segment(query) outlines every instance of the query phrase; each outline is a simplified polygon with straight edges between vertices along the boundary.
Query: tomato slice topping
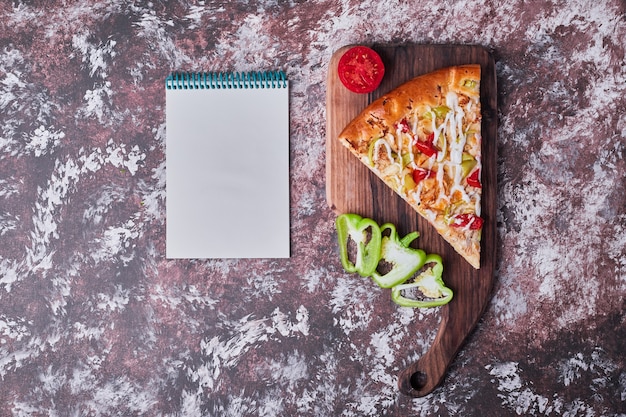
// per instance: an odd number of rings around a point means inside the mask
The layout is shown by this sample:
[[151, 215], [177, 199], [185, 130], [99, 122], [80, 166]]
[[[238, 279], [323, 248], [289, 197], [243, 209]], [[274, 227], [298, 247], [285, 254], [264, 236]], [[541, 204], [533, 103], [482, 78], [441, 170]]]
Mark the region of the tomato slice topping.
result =
[[338, 75], [343, 85], [351, 91], [357, 93], [368, 93], [374, 91], [380, 84], [384, 75], [384, 66], [382, 60], [378, 54], [370, 48], [363, 46], [355, 46], [346, 51], [341, 57], [338, 64]]

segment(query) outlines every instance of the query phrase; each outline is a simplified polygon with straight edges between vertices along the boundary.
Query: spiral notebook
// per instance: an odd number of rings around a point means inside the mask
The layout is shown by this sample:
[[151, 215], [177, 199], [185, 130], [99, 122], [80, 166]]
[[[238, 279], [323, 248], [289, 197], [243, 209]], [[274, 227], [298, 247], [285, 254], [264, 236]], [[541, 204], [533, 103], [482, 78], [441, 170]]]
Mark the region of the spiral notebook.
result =
[[166, 78], [166, 257], [199, 259], [216, 258], [285, 258], [290, 256], [289, 174], [289, 85], [284, 72], [240, 72], [236, 73], [173, 73]]

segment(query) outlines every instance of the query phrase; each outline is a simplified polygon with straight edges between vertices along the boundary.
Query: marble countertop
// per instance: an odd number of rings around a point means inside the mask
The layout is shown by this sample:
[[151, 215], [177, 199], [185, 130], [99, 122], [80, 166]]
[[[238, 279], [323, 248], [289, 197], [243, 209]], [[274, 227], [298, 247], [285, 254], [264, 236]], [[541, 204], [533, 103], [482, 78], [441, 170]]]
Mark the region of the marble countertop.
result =
[[[624, 416], [626, 412], [625, 321], [626, 267], [626, 7], [621, 0], [536, 2], [345, 1], [50, 2], [0, 3], [0, 416], [396, 416], [421, 415], [505, 416], [509, 415]], [[498, 261], [493, 297], [483, 317], [453, 363], [442, 385], [429, 396], [414, 399], [397, 392], [397, 374], [427, 349], [436, 332], [439, 312], [401, 309], [386, 318], [377, 314], [377, 305], [388, 302], [386, 296], [342, 271], [335, 242], [334, 217], [325, 200], [325, 86], [329, 59], [335, 50], [349, 43], [477, 44], [490, 49], [496, 61], [498, 88]], [[285, 69], [291, 85], [291, 258], [280, 260], [165, 260], [165, 77], [171, 70], [252, 70]]]

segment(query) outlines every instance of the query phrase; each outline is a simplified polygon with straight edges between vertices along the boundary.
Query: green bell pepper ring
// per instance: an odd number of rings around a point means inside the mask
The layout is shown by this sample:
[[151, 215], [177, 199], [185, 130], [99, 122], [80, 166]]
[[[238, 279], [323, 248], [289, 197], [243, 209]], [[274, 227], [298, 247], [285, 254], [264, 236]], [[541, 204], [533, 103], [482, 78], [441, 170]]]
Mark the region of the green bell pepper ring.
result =
[[426, 259], [426, 253], [422, 250], [409, 247], [410, 243], [419, 236], [419, 232], [413, 232], [400, 239], [393, 224], [387, 223], [381, 226], [381, 234], [389, 229], [389, 236], [383, 236], [381, 243], [381, 260], [382, 264], [391, 268], [388, 272], [381, 274], [377, 269], [371, 274], [372, 278], [381, 288], [390, 288], [404, 282], [423, 266]]
[[[336, 220], [336, 227], [339, 244], [341, 262], [344, 269], [348, 272], [353, 273], [355, 272], [364, 277], [370, 276], [375, 270], [379, 262], [381, 251], [381, 231], [379, 226], [374, 220], [367, 218], [363, 218], [356, 214], [341, 214]], [[356, 253], [353, 263], [350, 259], [350, 244], [351, 240], [356, 246]]]
[[[450, 288], [446, 287], [442, 279], [443, 265], [441, 257], [436, 254], [428, 254], [425, 259], [424, 265], [433, 264], [415, 278], [413, 282], [397, 285], [393, 287], [391, 296], [393, 301], [397, 304], [404, 307], [412, 307], [423, 308], [440, 306], [448, 303], [453, 297], [453, 292]], [[403, 291], [411, 290], [416, 289], [423, 294], [424, 298], [410, 298], [402, 295]]]

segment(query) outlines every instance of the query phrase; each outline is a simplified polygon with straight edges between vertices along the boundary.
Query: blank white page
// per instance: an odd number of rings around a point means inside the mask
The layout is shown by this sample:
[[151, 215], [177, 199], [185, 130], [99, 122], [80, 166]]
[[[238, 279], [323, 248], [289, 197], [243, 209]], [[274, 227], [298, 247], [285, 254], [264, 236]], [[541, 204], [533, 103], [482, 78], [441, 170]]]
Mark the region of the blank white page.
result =
[[289, 111], [288, 88], [256, 88], [185, 89], [166, 89], [166, 258], [286, 258], [290, 256], [289, 172]]

